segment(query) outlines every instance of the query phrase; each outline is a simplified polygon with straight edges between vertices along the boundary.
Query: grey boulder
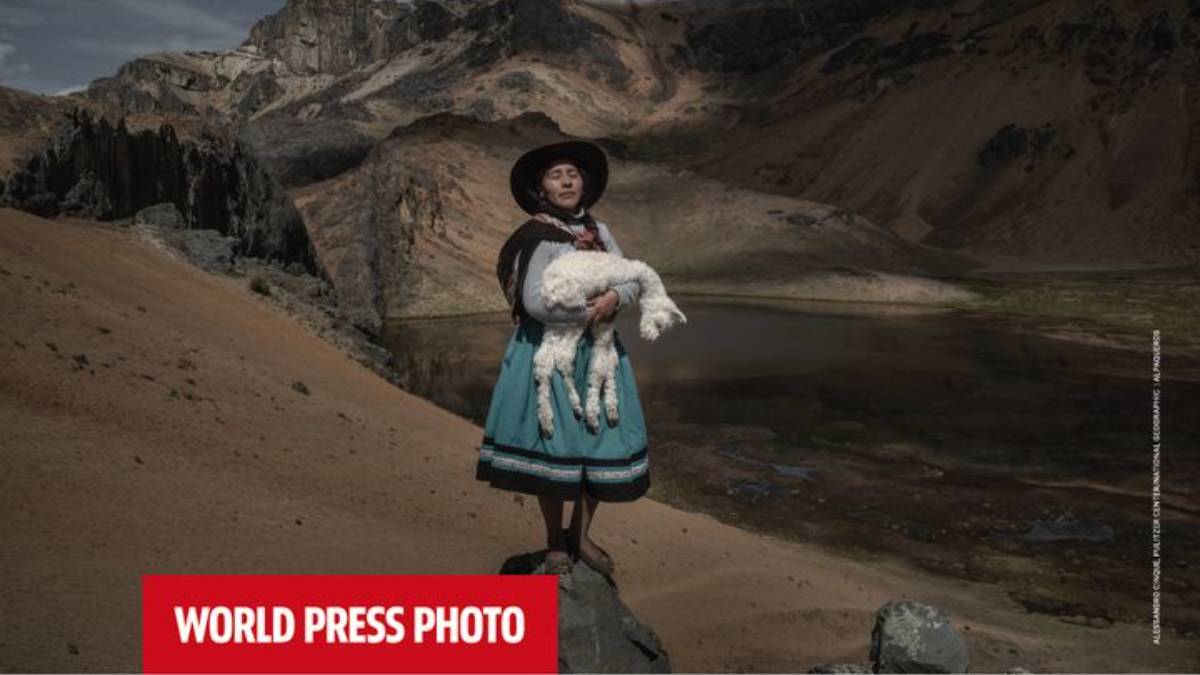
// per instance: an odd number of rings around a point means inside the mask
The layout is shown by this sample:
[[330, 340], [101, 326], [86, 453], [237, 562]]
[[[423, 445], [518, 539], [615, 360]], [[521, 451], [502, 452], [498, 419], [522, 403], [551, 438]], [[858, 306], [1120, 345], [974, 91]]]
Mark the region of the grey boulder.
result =
[[871, 638], [870, 659], [875, 673], [967, 673], [969, 666], [967, 644], [952, 626], [949, 618], [942, 609], [911, 601], [888, 602], [878, 611]]

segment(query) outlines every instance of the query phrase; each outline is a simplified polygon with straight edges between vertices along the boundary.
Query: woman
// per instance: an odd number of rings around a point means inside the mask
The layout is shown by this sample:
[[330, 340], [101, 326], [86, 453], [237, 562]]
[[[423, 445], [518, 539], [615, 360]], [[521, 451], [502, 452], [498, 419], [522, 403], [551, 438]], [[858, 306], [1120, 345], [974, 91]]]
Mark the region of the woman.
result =
[[[522, 209], [534, 216], [511, 235], [501, 250], [497, 267], [498, 280], [507, 297], [517, 327], [510, 337], [487, 415], [476, 476], [501, 489], [537, 495], [545, 523], [547, 540], [546, 572], [568, 574], [575, 559], [608, 576], [614, 567], [611, 557], [587, 535], [600, 501], [623, 502], [640, 498], [650, 486], [645, 422], [629, 358], [615, 330], [614, 342], [617, 352], [618, 421], [591, 433], [585, 420], [575, 417], [560, 372], [553, 372], [551, 390], [555, 429], [548, 439], [541, 435], [532, 360], [547, 322], [581, 325], [614, 320], [619, 310], [637, 301], [638, 282], [626, 282], [588, 299], [586, 308], [547, 308], [541, 298], [541, 274], [549, 263], [562, 254], [575, 249], [600, 250], [621, 256], [621, 251], [606, 224], [595, 220], [587, 210], [600, 198], [607, 184], [607, 160], [599, 146], [579, 140], [547, 145], [527, 152], [514, 164], [509, 180], [513, 196]], [[593, 345], [591, 331], [585, 331], [576, 352], [574, 378], [578, 391], [587, 390], [587, 369]], [[561, 529], [565, 500], [575, 501], [569, 531]]]

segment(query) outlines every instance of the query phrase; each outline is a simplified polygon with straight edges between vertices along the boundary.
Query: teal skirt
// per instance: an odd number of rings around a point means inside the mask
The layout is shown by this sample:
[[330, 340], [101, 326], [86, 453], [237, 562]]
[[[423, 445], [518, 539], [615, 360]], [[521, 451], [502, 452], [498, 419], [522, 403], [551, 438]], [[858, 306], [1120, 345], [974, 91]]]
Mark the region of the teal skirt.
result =
[[[560, 372], [554, 371], [551, 382], [551, 401], [554, 413], [554, 429], [550, 438], [543, 438], [539, 428], [536, 384], [533, 373], [533, 357], [543, 335], [544, 324], [527, 316], [511, 335], [493, 391], [480, 445], [476, 476], [496, 488], [528, 494], [573, 499], [585, 492], [602, 501], [621, 502], [639, 499], [650, 487], [646, 425], [631, 365], [616, 330], [613, 341], [619, 358], [616, 376], [618, 399], [618, 423], [610, 425], [601, 405], [599, 431], [592, 433], [583, 418], [575, 418]], [[574, 382], [580, 397], [586, 400], [587, 372], [594, 341], [589, 330], [579, 340], [574, 366]]]

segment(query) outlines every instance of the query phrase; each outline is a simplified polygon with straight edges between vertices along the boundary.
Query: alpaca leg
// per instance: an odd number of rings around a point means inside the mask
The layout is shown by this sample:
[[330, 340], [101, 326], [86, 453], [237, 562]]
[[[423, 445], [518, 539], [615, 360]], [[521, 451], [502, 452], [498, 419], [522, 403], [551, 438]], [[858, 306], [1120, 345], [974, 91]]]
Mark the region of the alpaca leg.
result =
[[553, 426], [553, 411], [550, 398], [551, 382], [551, 376], [554, 368], [552, 345], [543, 343], [534, 355], [534, 374], [537, 390], [538, 412], [539, 423], [543, 437], [548, 438], [552, 436]]
[[586, 413], [589, 426], [593, 431], [598, 431], [599, 427], [600, 399], [607, 369], [607, 356], [612, 347], [613, 327], [611, 323], [605, 323], [593, 327], [594, 341], [591, 360], [589, 364], [587, 402]]
[[556, 365], [563, 378], [568, 397], [574, 413], [577, 420], [583, 416], [582, 404], [574, 382], [574, 361], [578, 346], [578, 342], [582, 334], [582, 329], [571, 328], [572, 333], [563, 337], [562, 343], [558, 347]]
[[610, 346], [607, 356], [607, 366], [605, 370], [605, 402], [608, 422], [610, 426], [616, 426], [619, 420], [618, 411], [618, 397], [616, 372], [619, 364], [619, 357], [614, 346]]

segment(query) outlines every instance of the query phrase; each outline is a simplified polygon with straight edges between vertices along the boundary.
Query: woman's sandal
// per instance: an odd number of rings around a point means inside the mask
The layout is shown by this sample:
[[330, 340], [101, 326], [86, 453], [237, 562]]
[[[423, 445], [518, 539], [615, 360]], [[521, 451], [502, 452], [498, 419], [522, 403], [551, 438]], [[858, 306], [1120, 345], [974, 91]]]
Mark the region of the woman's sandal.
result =
[[592, 557], [584, 553], [579, 545], [572, 539], [568, 539], [571, 555], [573, 559], [582, 561], [586, 565], [600, 574], [611, 577], [614, 571], [615, 565], [610, 555], [597, 545], [593, 544], [600, 552], [600, 557]]
[[549, 549], [545, 556], [545, 573], [558, 575], [571, 573], [573, 568], [573, 563], [571, 557], [567, 552], [560, 549]]

